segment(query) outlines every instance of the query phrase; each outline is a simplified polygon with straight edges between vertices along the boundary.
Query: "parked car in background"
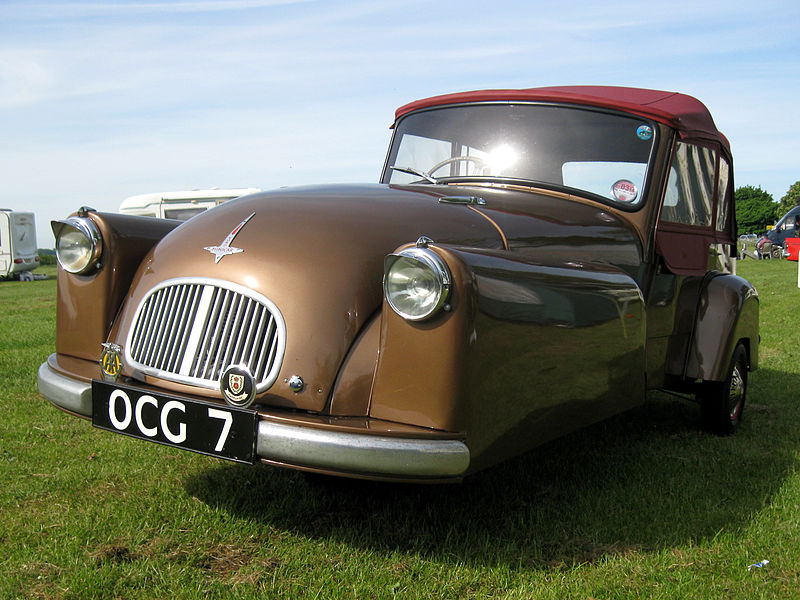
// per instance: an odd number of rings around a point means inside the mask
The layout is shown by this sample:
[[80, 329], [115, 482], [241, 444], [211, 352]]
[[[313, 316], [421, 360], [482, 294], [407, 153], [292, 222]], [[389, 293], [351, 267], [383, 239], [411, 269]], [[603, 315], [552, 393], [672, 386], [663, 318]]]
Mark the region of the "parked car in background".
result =
[[749, 372], [758, 366], [758, 294], [735, 270], [736, 238], [731, 150], [703, 104], [692, 97], [663, 91], [606, 87], [563, 87], [468, 92], [417, 100], [398, 109], [380, 183], [288, 188], [241, 197], [184, 222], [97, 212], [87, 207], [53, 225], [60, 265], [56, 349], [38, 371], [39, 390], [55, 405], [108, 431], [236, 461], [265, 463], [309, 471], [364, 478], [421, 481], [454, 481], [566, 433], [642, 404], [648, 389], [660, 388], [695, 395], [708, 430], [731, 434], [743, 419]]
[[774, 245], [786, 248], [786, 238], [796, 238], [800, 237], [800, 206], [796, 206], [790, 210], [778, 221], [774, 227], [766, 232], [765, 237]]
[[6, 278], [10, 277], [31, 280], [32, 276], [31, 272], [39, 266], [39, 262], [34, 213], [30, 212], [16, 212], [9, 209], [0, 209], [0, 278]]
[[166, 218], [184, 221], [209, 209], [231, 199], [261, 191], [259, 188], [247, 188], [225, 189], [212, 188], [205, 190], [180, 191], [149, 193], [132, 196], [124, 200], [120, 207], [120, 212], [125, 214]]

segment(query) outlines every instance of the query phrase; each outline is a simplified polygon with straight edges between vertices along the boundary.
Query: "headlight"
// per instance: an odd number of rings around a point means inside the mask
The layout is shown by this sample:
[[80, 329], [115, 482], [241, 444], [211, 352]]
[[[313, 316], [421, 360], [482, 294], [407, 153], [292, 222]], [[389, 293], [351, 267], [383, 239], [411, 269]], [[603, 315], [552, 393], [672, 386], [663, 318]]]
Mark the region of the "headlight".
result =
[[428, 318], [435, 314], [444, 306], [449, 294], [451, 283], [451, 277], [446, 265], [434, 252], [425, 248], [415, 247], [387, 256], [385, 260], [384, 293], [388, 302], [395, 312], [407, 320], [418, 321]]
[[62, 268], [71, 273], [80, 274], [86, 274], [95, 268], [102, 252], [102, 238], [96, 226], [90, 219], [83, 217], [70, 217], [63, 221], [53, 221], [51, 225], [56, 239], [56, 254], [58, 261]]

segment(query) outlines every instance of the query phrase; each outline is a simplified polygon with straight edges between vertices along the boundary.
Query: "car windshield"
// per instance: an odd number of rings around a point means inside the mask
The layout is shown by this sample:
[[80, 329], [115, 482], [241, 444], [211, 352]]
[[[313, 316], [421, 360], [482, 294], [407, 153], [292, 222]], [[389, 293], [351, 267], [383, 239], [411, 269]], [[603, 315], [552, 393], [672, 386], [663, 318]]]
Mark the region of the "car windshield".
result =
[[382, 181], [389, 184], [470, 182], [509, 180], [586, 192], [618, 205], [635, 206], [642, 201], [648, 166], [657, 129], [649, 120], [590, 109], [543, 104], [477, 104], [445, 107], [411, 113], [399, 121], [389, 153]]

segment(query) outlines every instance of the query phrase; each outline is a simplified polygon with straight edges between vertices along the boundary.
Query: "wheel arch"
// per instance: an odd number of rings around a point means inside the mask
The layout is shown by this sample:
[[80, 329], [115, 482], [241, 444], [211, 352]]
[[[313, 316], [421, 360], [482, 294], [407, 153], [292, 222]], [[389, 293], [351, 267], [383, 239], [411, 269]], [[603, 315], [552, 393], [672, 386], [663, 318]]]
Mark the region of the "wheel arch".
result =
[[753, 371], [758, 365], [759, 334], [758, 329], [759, 308], [758, 293], [749, 282], [738, 276], [721, 274], [709, 279], [701, 291], [696, 320], [687, 360], [686, 378], [707, 381], [721, 381], [725, 379], [728, 367], [737, 344], [742, 341], [747, 353], [748, 370]]

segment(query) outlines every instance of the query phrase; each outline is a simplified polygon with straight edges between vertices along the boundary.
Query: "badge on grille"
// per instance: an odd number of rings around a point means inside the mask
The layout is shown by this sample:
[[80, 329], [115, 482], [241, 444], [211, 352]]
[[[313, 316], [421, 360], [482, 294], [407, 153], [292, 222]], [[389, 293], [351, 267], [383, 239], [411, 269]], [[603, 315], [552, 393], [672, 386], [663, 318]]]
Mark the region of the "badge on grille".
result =
[[245, 366], [230, 366], [223, 372], [220, 382], [220, 390], [227, 403], [236, 407], [247, 407], [253, 402], [255, 395], [255, 382], [253, 377]]
[[118, 379], [121, 369], [122, 364], [121, 357], [121, 347], [112, 343], [102, 343], [104, 349], [101, 355], [100, 362], [103, 377], [105, 381], [114, 382]]

